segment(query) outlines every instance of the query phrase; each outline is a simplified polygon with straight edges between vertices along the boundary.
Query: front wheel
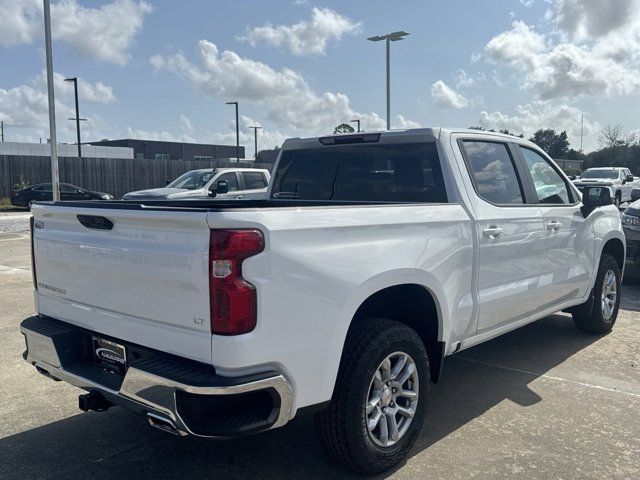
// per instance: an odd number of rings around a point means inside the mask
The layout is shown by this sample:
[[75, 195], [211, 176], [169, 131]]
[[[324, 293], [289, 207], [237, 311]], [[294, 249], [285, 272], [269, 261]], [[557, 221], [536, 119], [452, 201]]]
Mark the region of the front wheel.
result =
[[366, 319], [358, 322], [351, 328], [347, 337], [332, 401], [326, 410], [316, 415], [315, 424], [320, 443], [332, 457], [350, 469], [364, 474], [376, 474], [392, 468], [404, 459], [418, 437], [427, 411], [430, 377], [427, 353], [421, 339], [413, 329], [401, 323], [383, 319]]
[[594, 288], [594, 304], [591, 313], [579, 312], [573, 313], [573, 318], [574, 322], [579, 329], [588, 333], [600, 334], [610, 332], [616, 321], [619, 308], [620, 298], [620, 288], [621, 276], [618, 264], [614, 258], [609, 254], [603, 253], [601, 259]]

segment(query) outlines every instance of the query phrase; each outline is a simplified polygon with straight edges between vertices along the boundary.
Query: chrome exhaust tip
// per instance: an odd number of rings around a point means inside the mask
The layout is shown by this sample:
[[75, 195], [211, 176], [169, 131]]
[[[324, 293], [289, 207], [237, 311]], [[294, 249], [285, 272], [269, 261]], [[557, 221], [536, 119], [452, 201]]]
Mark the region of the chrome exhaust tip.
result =
[[186, 435], [176, 427], [173, 422], [165, 418], [160, 416], [153, 413], [147, 412], [147, 420], [151, 426], [161, 430], [177, 436], [181, 436]]

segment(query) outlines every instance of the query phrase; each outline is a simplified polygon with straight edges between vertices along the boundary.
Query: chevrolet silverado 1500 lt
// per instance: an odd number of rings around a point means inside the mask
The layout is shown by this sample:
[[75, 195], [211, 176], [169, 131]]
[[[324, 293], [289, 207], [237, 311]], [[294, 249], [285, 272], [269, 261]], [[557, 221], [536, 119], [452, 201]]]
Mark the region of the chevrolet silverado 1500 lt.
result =
[[586, 186], [607, 186], [611, 188], [615, 205], [618, 207], [623, 203], [631, 200], [631, 192], [638, 184], [635, 178], [628, 168], [620, 167], [601, 167], [597, 168], [590, 168], [583, 172], [580, 177], [573, 181], [579, 190]]
[[267, 201], [64, 202], [33, 207], [33, 247], [36, 315], [20, 325], [28, 346], [23, 357], [41, 373], [89, 391], [79, 397], [82, 410], [103, 410], [115, 404], [140, 412], [154, 426], [179, 435], [230, 437], [283, 426], [297, 415], [313, 410], [319, 439], [330, 455], [356, 471], [374, 473], [393, 467], [405, 457], [416, 440], [428, 410], [429, 384], [439, 380], [443, 358], [561, 310], [570, 311], [579, 330], [599, 334], [610, 331], [617, 318], [625, 249], [620, 217], [607, 187], [585, 187], [582, 195], [547, 155], [530, 142], [510, 136], [467, 130], [422, 129], [287, 140], [277, 161]]

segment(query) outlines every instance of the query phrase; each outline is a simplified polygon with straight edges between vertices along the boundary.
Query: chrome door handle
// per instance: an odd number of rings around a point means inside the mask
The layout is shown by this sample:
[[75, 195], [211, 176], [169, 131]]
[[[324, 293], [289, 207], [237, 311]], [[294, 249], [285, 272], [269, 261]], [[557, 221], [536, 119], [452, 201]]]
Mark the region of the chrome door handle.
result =
[[241, 199], [245, 197], [242, 195], [238, 195], [234, 198], [239, 199]]
[[562, 227], [562, 223], [554, 220], [547, 223], [547, 229], [551, 231], [555, 232], [559, 231]]
[[490, 227], [484, 229], [483, 232], [484, 237], [494, 239], [498, 238], [503, 235], [504, 232], [502, 228], [497, 226], [488, 226]]

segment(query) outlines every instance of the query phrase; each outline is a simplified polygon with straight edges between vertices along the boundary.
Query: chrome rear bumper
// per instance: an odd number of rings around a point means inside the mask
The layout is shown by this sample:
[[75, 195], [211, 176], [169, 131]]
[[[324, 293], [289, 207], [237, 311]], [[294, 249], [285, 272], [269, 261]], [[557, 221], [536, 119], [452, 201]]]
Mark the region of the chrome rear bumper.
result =
[[[150, 356], [141, 360], [132, 362], [123, 377], [107, 372], [92, 364], [81, 351], [79, 336], [91, 333], [77, 327], [45, 317], [30, 317], [22, 322], [21, 331], [25, 337], [27, 347], [24, 358], [42, 373], [56, 380], [61, 380], [85, 390], [100, 393], [109, 401], [135, 411], [146, 413], [148, 418], [168, 422], [175, 428], [176, 433], [210, 437], [225, 437], [280, 427], [291, 419], [293, 396], [291, 386], [284, 376], [275, 372], [271, 372], [239, 378], [224, 377], [167, 359]], [[219, 418], [227, 426], [216, 434], [215, 420], [206, 420], [212, 434], [192, 419], [202, 417], [203, 412], [199, 411], [198, 402], [203, 404], [202, 410], [208, 408], [205, 403], [215, 396], [217, 405], [233, 404], [234, 400], [258, 392], [270, 394], [260, 396], [260, 402], [267, 398], [274, 398], [272, 407], [261, 405], [262, 419], [253, 412], [246, 413], [236, 412], [237, 419]], [[254, 424], [243, 424], [243, 419], [251, 419]], [[229, 423], [237, 427], [237, 431], [228, 428]]]

